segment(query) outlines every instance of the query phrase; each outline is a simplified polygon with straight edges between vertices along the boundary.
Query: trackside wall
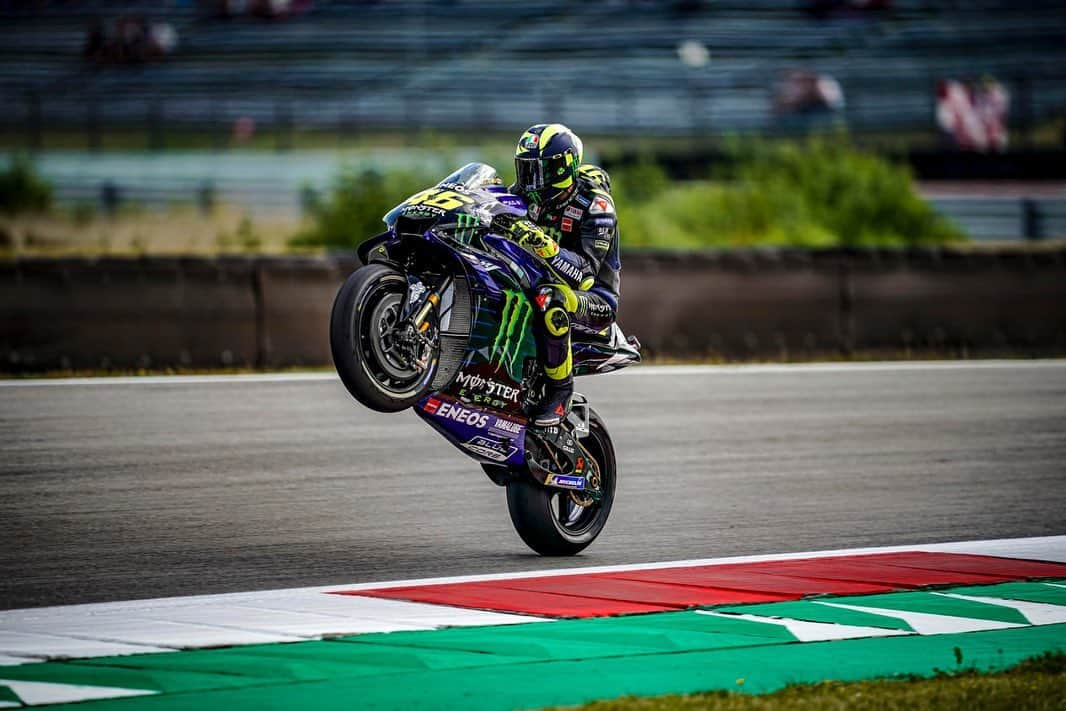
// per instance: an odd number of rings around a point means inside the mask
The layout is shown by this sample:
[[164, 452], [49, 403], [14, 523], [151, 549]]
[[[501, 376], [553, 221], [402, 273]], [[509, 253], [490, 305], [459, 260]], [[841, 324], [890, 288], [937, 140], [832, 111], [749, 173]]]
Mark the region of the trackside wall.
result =
[[[620, 321], [625, 331], [638, 336], [650, 354], [679, 357], [800, 358], [839, 354], [1056, 355], [1066, 354], [1066, 248], [1042, 250], [774, 251], [755, 250], [712, 253], [632, 253], [625, 256]], [[348, 273], [359, 265], [354, 256], [273, 257], [84, 259], [21, 259], [0, 264], [0, 369], [9, 372], [77, 368], [129, 368], [322, 365], [330, 363], [327, 326], [333, 295]]]

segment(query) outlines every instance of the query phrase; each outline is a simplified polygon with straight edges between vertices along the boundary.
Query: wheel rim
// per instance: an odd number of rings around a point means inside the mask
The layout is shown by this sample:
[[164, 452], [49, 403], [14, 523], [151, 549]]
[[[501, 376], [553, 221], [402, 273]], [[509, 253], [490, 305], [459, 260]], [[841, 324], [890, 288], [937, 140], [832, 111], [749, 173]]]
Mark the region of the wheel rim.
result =
[[395, 331], [400, 318], [401, 295], [394, 293], [386, 293], [377, 301], [368, 318], [368, 328], [373, 329], [366, 335], [377, 363], [387, 375], [400, 382], [408, 381], [417, 376], [418, 372], [407, 362], [402, 350], [399, 336]]
[[424, 370], [417, 369], [413, 362], [418, 355], [425, 356], [425, 350], [414, 351], [395, 327], [399, 321], [404, 283], [398, 279], [383, 279], [376, 288], [369, 290], [353, 311], [354, 355], [379, 389], [395, 397], [405, 397], [421, 389], [432, 371], [431, 365]]

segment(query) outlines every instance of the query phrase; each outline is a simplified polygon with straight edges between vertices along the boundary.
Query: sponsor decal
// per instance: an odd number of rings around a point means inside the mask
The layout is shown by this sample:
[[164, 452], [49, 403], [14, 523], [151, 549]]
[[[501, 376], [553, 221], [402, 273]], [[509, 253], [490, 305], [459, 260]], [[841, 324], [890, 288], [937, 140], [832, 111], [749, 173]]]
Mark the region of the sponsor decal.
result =
[[568, 279], [576, 283], [581, 283], [583, 275], [580, 268], [564, 260], [561, 256], [558, 256], [549, 263], [553, 268]]
[[608, 239], [611, 237], [614, 227], [613, 225], [599, 225], [597, 229], [597, 235], [602, 238], [606, 238]]
[[602, 197], [595, 197], [589, 209], [590, 214], [613, 214], [614, 210], [613, 205], [609, 199]]
[[565, 216], [580, 220], [582, 216], [582, 210], [573, 206], [569, 206], [565, 208], [564, 213]]
[[535, 299], [536, 304], [541, 311], [545, 310], [547, 303], [550, 298], [550, 293], [540, 293]]
[[475, 228], [480, 225], [480, 220], [474, 216], [465, 214], [461, 214], [456, 217], [456, 229], [454, 233], [455, 240], [465, 243], [469, 243], [473, 238], [475, 234]]
[[595, 316], [604, 317], [611, 315], [613, 311], [612, 307], [608, 304], [597, 300], [589, 299], [586, 304], [588, 312]]
[[513, 434], [520, 434], [521, 430], [521, 426], [520, 423], [507, 419], [496, 417], [494, 422], [492, 428]]
[[520, 143], [522, 147], [527, 150], [535, 149], [539, 143], [540, 136], [536, 134], [527, 133], [522, 136]]
[[453, 403], [444, 402], [431, 398], [424, 407], [425, 411], [438, 417], [444, 418], [483, 429], [488, 423], [489, 415], [474, 411]]
[[506, 442], [483, 436], [477, 436], [463, 444], [463, 447], [488, 459], [501, 462], [505, 461], [517, 451], [517, 448]]
[[574, 201], [581, 205], [585, 207], [589, 206], [591, 201], [590, 198], [580, 194], [576, 194], [574, 200]]
[[504, 399], [513, 402], [518, 402], [519, 389], [495, 380], [464, 372], [460, 372], [457, 376], [457, 382], [463, 387], [496, 398]]
[[409, 302], [414, 303], [426, 292], [426, 286], [420, 282], [411, 282], [409, 285]]
[[502, 203], [510, 207], [524, 210], [526, 206], [524, 201], [520, 197], [509, 194], [502, 195], [498, 195], [497, 199]]
[[594, 243], [594, 249], [599, 250], [605, 251], [609, 249], [610, 245], [609, 240], [603, 239], [597, 239]]
[[568, 217], [564, 217], [561, 221], [561, 227], [562, 231], [567, 232], [573, 232], [574, 223], [572, 219]]
[[493, 342], [489, 360], [498, 367], [505, 367], [510, 374], [514, 369], [532, 314], [532, 307], [522, 294], [506, 289], [504, 306], [496, 336]]
[[552, 474], [547, 477], [545, 481], [545, 485], [581, 490], [585, 488], [585, 478], [576, 476], [569, 476]]
[[444, 215], [446, 211], [441, 208], [423, 205], [410, 205], [402, 209], [401, 214], [405, 217], [416, 219], [434, 217], [438, 217]]

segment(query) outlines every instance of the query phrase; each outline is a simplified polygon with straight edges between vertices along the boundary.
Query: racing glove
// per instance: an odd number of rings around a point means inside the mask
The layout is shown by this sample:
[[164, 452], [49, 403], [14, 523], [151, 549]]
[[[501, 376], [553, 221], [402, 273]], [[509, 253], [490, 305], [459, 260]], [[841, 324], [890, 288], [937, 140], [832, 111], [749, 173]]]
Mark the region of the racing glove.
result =
[[502, 214], [495, 217], [492, 224], [493, 231], [511, 240], [524, 249], [544, 259], [550, 259], [559, 253], [559, 245], [552, 237], [539, 227], [528, 220], [514, 217], [510, 215]]

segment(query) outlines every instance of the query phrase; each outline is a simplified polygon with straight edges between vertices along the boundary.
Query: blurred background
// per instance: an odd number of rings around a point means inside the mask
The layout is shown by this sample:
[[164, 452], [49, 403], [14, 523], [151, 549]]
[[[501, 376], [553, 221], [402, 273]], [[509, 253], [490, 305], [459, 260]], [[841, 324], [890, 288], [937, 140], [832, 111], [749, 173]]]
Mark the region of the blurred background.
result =
[[[467, 160], [489, 161], [510, 181], [514, 141], [533, 122], [563, 122], [584, 138], [588, 160], [606, 167], [614, 180], [628, 278], [622, 315], [657, 334], [646, 340], [654, 352], [734, 357], [911, 350], [1061, 352], [1066, 346], [1061, 288], [1066, 220], [1066, 3], [1049, 0], [528, 0], [365, 0], [0, 0], [0, 255], [6, 259], [0, 281], [8, 326], [0, 351], [8, 369], [82, 366], [319, 363], [324, 352], [278, 357], [278, 343], [296, 336], [265, 336], [261, 313], [250, 346], [152, 352], [123, 355], [52, 344], [35, 323], [64, 308], [46, 300], [88, 298], [69, 284], [70, 270], [96, 275], [118, 268], [112, 258], [247, 256], [253, 311], [266, 309], [264, 270], [282, 268], [259, 255], [287, 256], [287, 285], [293, 269], [330, 272], [311, 301], [327, 303], [358, 242], [379, 230], [381, 214]], [[762, 280], [704, 297], [735, 300], [737, 288], [755, 301], [726, 309], [741, 326], [706, 325], [699, 334], [677, 333], [686, 305], [657, 313], [636, 309], [662, 287], [640, 277], [675, 267], [699, 254], [699, 289], [749, 273]], [[928, 319], [924, 302], [900, 305], [879, 340], [862, 343], [862, 294], [854, 275], [899, 262], [938, 273], [925, 287], [899, 286], [899, 298], [961, 303], [955, 311]], [[831, 313], [823, 329], [772, 305], [804, 298], [783, 286], [813, 275], [832, 275], [812, 309]], [[32, 273], [56, 268], [69, 282], [27, 295]], [[966, 325], [963, 311], [994, 310], [994, 324]], [[990, 293], [1009, 301], [999, 312], [989, 306]]]

